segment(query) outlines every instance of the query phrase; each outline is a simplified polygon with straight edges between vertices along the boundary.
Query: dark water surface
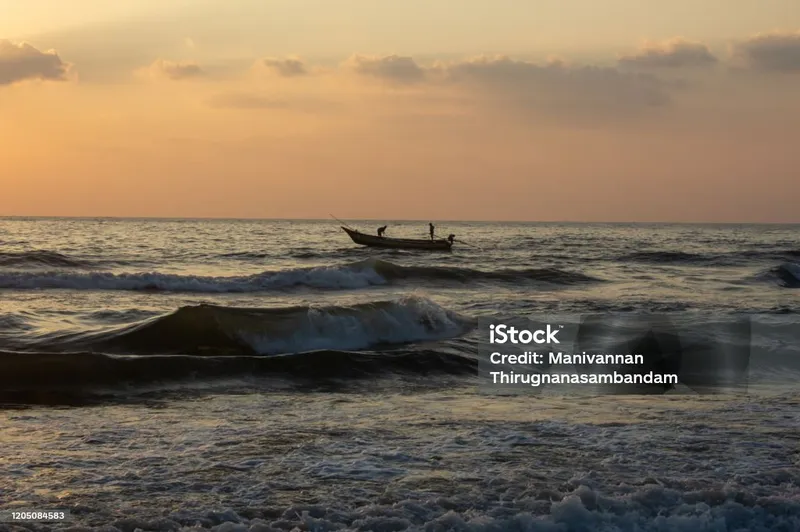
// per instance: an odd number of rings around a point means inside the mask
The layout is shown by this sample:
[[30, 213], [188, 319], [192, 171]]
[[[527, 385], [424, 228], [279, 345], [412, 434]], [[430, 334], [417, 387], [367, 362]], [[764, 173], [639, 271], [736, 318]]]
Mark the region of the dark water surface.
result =
[[[196, 524], [233, 530], [302, 529], [404, 530], [800, 530], [800, 497], [797, 450], [800, 281], [799, 226], [437, 223], [438, 231], [465, 239], [451, 254], [357, 248], [333, 221], [301, 221], [0, 219], [0, 400], [10, 407], [0, 413], [2, 433], [0, 505], [75, 508], [72, 524], [98, 526], [115, 522], [118, 529], [168, 530]], [[535, 313], [606, 314], [658, 313], [687, 328], [730, 316], [751, 315], [755, 321], [753, 342], [772, 358], [751, 368], [754, 382], [772, 393], [730, 398], [709, 397], [493, 398], [476, 392], [476, 319]], [[387, 236], [426, 237], [427, 222], [389, 222]], [[370, 232], [384, 223], [352, 222]]]

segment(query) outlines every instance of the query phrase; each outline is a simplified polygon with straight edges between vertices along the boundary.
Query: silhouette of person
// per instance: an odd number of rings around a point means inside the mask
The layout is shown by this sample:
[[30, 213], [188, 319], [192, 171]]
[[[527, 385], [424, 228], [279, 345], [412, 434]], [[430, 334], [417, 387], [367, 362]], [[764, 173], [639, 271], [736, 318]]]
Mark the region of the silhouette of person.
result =
[[447, 239], [451, 245], [453, 244], [455, 237], [455, 235], [454, 234], [450, 234]]
[[430, 236], [431, 240], [434, 240], [434, 236], [435, 226], [431, 223], [429, 223]]
[[387, 229], [387, 225], [383, 225], [385, 226], [380, 227], [377, 229], [377, 233], [379, 237], [383, 237], [384, 235], [385, 230]]

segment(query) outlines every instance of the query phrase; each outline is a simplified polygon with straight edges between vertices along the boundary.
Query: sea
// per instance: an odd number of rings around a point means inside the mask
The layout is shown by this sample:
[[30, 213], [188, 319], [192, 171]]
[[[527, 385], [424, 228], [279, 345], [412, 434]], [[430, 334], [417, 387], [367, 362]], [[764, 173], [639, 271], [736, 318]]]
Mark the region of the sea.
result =
[[[800, 226], [457, 222], [435, 221], [437, 234], [457, 237], [451, 253], [377, 249], [355, 246], [335, 220], [242, 220], [1, 218], [0, 235], [0, 530], [101, 530], [107, 532], [210, 530], [230, 532], [354, 530], [363, 531], [800, 531]], [[477, 383], [480, 320], [534, 315], [659, 316], [681, 330], [705, 331], [715, 322], [744, 317], [753, 325], [746, 336], [752, 351], [745, 388], [731, 393], [672, 393], [673, 389], [634, 394], [488, 393]], [[343, 221], [370, 234], [386, 223], [386, 236], [427, 238], [429, 221]], [[14, 521], [11, 511], [48, 512], [65, 511], [65, 519]]]

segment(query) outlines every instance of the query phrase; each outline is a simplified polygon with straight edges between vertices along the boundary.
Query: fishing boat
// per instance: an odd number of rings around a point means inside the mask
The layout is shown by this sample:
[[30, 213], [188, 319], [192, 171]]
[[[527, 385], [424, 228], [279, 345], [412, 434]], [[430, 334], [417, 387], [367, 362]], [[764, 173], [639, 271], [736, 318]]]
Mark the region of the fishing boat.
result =
[[452, 247], [452, 243], [445, 239], [413, 239], [393, 238], [366, 234], [350, 228], [342, 226], [341, 228], [350, 236], [354, 243], [365, 246], [396, 249], [413, 249], [437, 251], [450, 251]]

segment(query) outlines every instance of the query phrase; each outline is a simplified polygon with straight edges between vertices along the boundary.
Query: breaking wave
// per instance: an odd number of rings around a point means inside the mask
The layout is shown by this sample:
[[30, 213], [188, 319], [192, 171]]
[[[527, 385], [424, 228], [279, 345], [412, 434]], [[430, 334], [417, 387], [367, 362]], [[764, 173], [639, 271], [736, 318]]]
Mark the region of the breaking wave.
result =
[[353, 289], [386, 284], [385, 280], [373, 270], [348, 265], [341, 267], [325, 267], [294, 269], [246, 276], [204, 276], [171, 274], [155, 272], [147, 273], [118, 273], [102, 272], [72, 273], [50, 272], [45, 273], [29, 272], [16, 272], [0, 274], [0, 288], [29, 289], [117, 290], [138, 291], [163, 291], [217, 293], [239, 293], [278, 290], [301, 286], [324, 289]]
[[347, 306], [267, 308], [239, 308], [210, 305], [187, 306], [165, 315], [143, 320], [134, 324], [103, 331], [41, 337], [22, 346], [10, 346], [35, 350], [86, 350], [125, 354], [179, 354], [216, 356], [273, 355], [321, 350], [357, 350], [456, 337], [472, 329], [474, 324], [471, 319], [448, 310], [425, 298], [411, 297], [393, 301], [380, 301]]
[[358, 289], [405, 280], [452, 282], [468, 283], [473, 282], [537, 282], [555, 285], [568, 285], [600, 281], [595, 278], [580, 273], [551, 268], [529, 269], [506, 269], [485, 271], [465, 268], [428, 266], [405, 266], [377, 259], [369, 259], [341, 265], [289, 269], [246, 276], [229, 276], [219, 277], [171, 274], [154, 272], [150, 273], [122, 273], [100, 272], [73, 273], [59, 272], [11, 272], [0, 274], [0, 288], [27, 289], [121, 290], [223, 293], [230, 292], [255, 292], [286, 289], [294, 287], [307, 287], [319, 289]]
[[209, 381], [264, 376], [312, 381], [405, 375], [450, 374], [456, 376], [476, 371], [476, 360], [440, 346], [435, 350], [424, 345], [408, 346], [413, 343], [456, 338], [474, 328], [473, 320], [450, 311], [425, 298], [405, 298], [397, 301], [385, 301], [346, 306], [261, 309], [236, 308], [208, 305], [182, 307], [171, 313], [106, 331], [53, 335], [38, 338], [23, 345], [5, 345], [0, 353], [0, 394], [16, 390], [80, 389], [85, 386], [135, 385], [188, 379]]
[[777, 280], [780, 285], [787, 288], [800, 288], [800, 264], [789, 262], [780, 265], [774, 268], [769, 271], [769, 276]]

